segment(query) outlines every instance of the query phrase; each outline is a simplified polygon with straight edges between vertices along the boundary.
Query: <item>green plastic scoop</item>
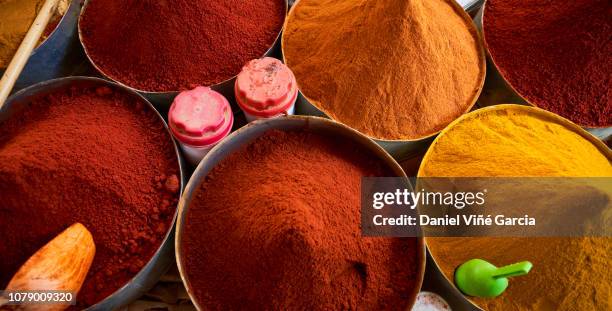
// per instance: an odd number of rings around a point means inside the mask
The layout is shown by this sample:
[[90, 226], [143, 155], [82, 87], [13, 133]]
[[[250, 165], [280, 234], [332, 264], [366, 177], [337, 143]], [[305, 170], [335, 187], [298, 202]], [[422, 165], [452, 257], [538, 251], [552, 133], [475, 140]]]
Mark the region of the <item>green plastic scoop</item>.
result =
[[458, 267], [455, 272], [455, 284], [464, 294], [477, 297], [494, 297], [498, 296], [504, 292], [508, 285], [508, 277], [518, 276], [527, 274], [533, 266], [529, 261], [525, 261], [498, 268], [492, 264], [482, 259], [471, 259]]

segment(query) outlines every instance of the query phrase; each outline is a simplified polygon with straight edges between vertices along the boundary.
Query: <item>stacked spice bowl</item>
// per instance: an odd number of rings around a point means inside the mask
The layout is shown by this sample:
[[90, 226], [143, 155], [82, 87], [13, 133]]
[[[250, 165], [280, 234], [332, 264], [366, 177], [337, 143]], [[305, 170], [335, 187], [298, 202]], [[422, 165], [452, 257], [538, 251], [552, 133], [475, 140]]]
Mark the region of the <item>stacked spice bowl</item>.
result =
[[[237, 3], [226, 0], [209, 2], [195, 1], [144, 1], [131, 0], [118, 3], [112, 0], [88, 0], [83, 9], [79, 21], [79, 36], [88, 58], [96, 69], [107, 78], [143, 94], [156, 106], [167, 109], [177, 92], [200, 86], [207, 86], [229, 98], [233, 98], [233, 89], [235, 77], [247, 61], [274, 53], [288, 8], [286, 0], [271, 0]], [[114, 14], [106, 14], [106, 10], [114, 10]], [[232, 9], [232, 13], [227, 12], [228, 8]]]
[[359, 186], [362, 176], [406, 176], [397, 163], [382, 148], [360, 133], [333, 121], [316, 117], [294, 116], [256, 121], [238, 130], [212, 149], [196, 169], [180, 201], [175, 245], [178, 267], [189, 294], [198, 309], [242, 309], [254, 306], [263, 309], [355, 309], [359, 308], [376, 309], [392, 306], [407, 310], [413, 305], [423, 279], [425, 266], [425, 249], [422, 238], [373, 238], [361, 237], [359, 226]]
[[[604, 178], [612, 175], [612, 152], [603, 142], [570, 121], [552, 113], [538, 108], [512, 104], [487, 107], [467, 114], [449, 125], [436, 139], [424, 157], [418, 173], [421, 178], [438, 177], [547, 177], [591, 177]], [[610, 252], [612, 248], [608, 237], [520, 237], [514, 236], [444, 237], [427, 237], [426, 242], [435, 265], [439, 267], [449, 283], [453, 284], [455, 269], [465, 261], [475, 258], [483, 258], [498, 263], [509, 263], [520, 260], [528, 260], [534, 264], [534, 272], [513, 280], [507, 291], [498, 297], [467, 297], [476, 305], [488, 310], [592, 310], [607, 304], [612, 277], [609, 273], [609, 262], [602, 255]], [[546, 193], [543, 186], [540, 194]], [[582, 295], [586, 291], [593, 295]], [[531, 211], [530, 216], [539, 212]], [[578, 212], [587, 213], [584, 209]]]
[[283, 60], [294, 72], [301, 92], [296, 109], [298, 114], [325, 116], [351, 127], [372, 138], [398, 159], [428, 146], [435, 135], [453, 120], [472, 109], [482, 89], [485, 75], [485, 59], [482, 41], [469, 15], [453, 0], [395, 2], [364, 1], [358, 11], [350, 8], [355, 4], [348, 2], [335, 2], [329, 7], [316, 0], [300, 0], [295, 3], [286, 20], [282, 41]]
[[[481, 9], [479, 17], [490, 65], [493, 72], [487, 83], [498, 87], [495, 92], [505, 94], [502, 98], [542, 108], [569, 119], [603, 140], [608, 140], [612, 135], [612, 104], [609, 99], [609, 73], [612, 69], [612, 63], [609, 56], [612, 52], [612, 45], [609, 39], [610, 28], [607, 2], [595, 0], [561, 3], [543, 7], [539, 1], [511, 1], [489, 0]], [[500, 99], [493, 96], [491, 103], [497, 104]]]
[[95, 310], [111, 310], [126, 304], [140, 296], [155, 283], [172, 262], [172, 244], [174, 220], [177, 214], [176, 204], [183, 188], [183, 164], [177, 148], [162, 117], [147, 100], [138, 94], [117, 84], [96, 78], [82, 77], [68, 77], [40, 83], [17, 92], [0, 110], [1, 138], [0, 196], [5, 207], [0, 211], [0, 234], [4, 239], [0, 246], [4, 258], [0, 266], [1, 283], [5, 284], [15, 269], [52, 235], [60, 232], [74, 222], [81, 222], [92, 232], [97, 251], [93, 264], [77, 299], [77, 307]]

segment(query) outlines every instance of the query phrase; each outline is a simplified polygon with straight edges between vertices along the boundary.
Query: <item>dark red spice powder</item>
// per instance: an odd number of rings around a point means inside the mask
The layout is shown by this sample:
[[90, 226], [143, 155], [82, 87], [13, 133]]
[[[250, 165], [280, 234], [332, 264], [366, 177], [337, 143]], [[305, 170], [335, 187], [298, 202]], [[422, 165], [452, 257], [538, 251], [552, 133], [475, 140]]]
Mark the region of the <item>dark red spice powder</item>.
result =
[[147, 91], [175, 91], [193, 88], [197, 85], [214, 85], [235, 76], [247, 61], [261, 57], [271, 47], [283, 25], [286, 7], [283, 0], [236, 1], [232, 0], [122, 0], [90, 0], [80, 20], [80, 28], [84, 45], [93, 62], [106, 74], [114, 79], [137, 89]]
[[612, 125], [612, 88], [610, 71], [612, 73], [612, 7], [609, 0], [544, 1], [540, 0], [487, 0], [483, 22], [486, 43], [493, 59], [504, 76], [515, 89], [529, 101], [538, 106], [558, 114], [584, 126], [600, 127]]
[[199, 187], [187, 213], [181, 243], [183, 265], [197, 301], [202, 308], [213, 310], [356, 310], [385, 309], [406, 310], [409, 297], [416, 285], [417, 271], [417, 241], [413, 238], [363, 238], [360, 229], [360, 181], [362, 176], [390, 176], [385, 167], [368, 152], [355, 144], [310, 133], [270, 131], [243, 149], [231, 155], [214, 168]]
[[79, 307], [85, 307], [98, 302], [122, 286], [146, 264], [159, 246], [173, 220], [179, 191], [179, 170], [171, 139], [155, 113], [130, 95], [105, 87], [94, 89], [77, 87], [55, 92], [34, 102], [0, 125], [0, 252], [0, 288], [4, 288], [17, 269], [38, 249], [74, 222], [81, 222], [92, 232], [96, 246], [96, 254], [90, 271], [77, 300]]

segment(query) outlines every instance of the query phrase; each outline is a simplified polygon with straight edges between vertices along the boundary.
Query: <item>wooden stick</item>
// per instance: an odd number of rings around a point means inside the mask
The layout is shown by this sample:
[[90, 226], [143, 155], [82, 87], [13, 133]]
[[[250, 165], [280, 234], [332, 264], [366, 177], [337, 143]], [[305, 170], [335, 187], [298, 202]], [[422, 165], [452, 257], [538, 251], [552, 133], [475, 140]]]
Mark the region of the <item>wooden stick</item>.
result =
[[1, 109], [13, 87], [16, 81], [28, 60], [34, 48], [38, 45], [39, 41], [51, 18], [53, 16], [59, 0], [46, 0], [35, 19], [6, 70], [0, 81], [0, 109]]
[[[24, 292], [29, 291], [60, 291], [73, 293], [73, 299], [80, 289], [88, 272], [95, 255], [95, 244], [91, 234], [81, 223], [75, 223], [57, 236], [40, 249], [25, 262], [13, 277], [7, 286], [6, 291]], [[20, 306], [19, 310], [33, 310], [60, 311], [65, 309], [70, 305], [66, 304], [27, 304]], [[4, 303], [9, 302], [4, 298], [0, 298], [0, 310]]]

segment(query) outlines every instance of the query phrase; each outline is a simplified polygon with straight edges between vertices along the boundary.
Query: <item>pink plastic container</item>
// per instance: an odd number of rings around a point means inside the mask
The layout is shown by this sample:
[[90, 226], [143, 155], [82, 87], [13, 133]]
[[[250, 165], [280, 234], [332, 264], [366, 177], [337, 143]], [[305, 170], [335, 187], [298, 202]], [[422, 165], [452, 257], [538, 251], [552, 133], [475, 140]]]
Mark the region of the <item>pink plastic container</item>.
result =
[[240, 74], [237, 76], [235, 84], [235, 94], [236, 100], [239, 106], [245, 114], [246, 118], [249, 122], [259, 119], [276, 117], [286, 115], [293, 115], [298, 92], [297, 83], [294, 75], [290, 69], [279, 60], [275, 58], [263, 57], [265, 58], [252, 60], [244, 66]]
[[195, 89], [179, 93], [174, 100], [170, 108], [168, 120], [169, 126], [172, 133], [179, 143], [189, 162], [195, 166], [208, 152], [212, 148], [230, 133], [234, 119], [229, 103], [225, 97], [219, 93], [207, 87], [196, 87]]

